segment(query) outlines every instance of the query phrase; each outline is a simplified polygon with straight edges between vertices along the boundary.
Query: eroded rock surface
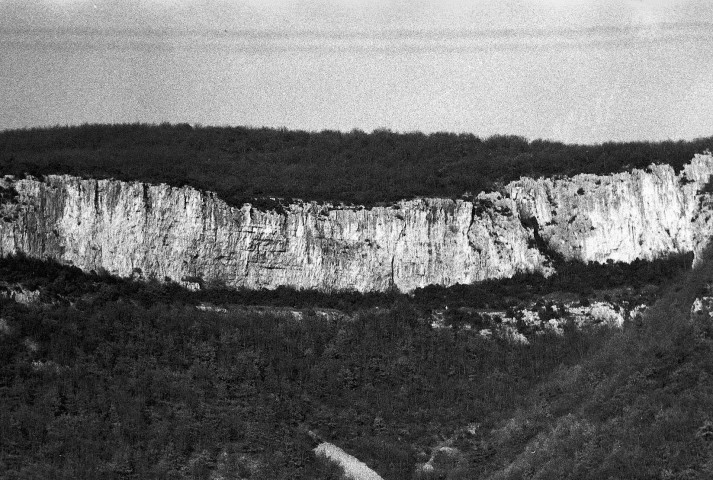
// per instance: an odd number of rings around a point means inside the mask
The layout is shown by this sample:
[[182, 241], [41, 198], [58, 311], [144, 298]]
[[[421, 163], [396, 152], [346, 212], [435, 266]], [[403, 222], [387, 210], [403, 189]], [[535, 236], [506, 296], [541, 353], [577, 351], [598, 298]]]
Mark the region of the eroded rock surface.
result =
[[289, 205], [285, 212], [260, 211], [247, 204], [239, 208], [228, 205], [214, 194], [190, 188], [51, 175], [42, 180], [4, 178], [1, 188], [18, 192], [4, 199], [0, 209], [0, 254], [23, 252], [33, 257], [52, 258], [88, 270], [103, 271], [122, 276], [138, 275], [199, 285], [214, 281], [235, 287], [272, 288], [280, 285], [326, 290], [384, 291], [393, 288], [406, 292], [429, 284], [450, 285], [511, 276], [518, 272], [550, 271], [547, 249], [568, 258], [591, 261], [650, 259], [668, 254], [700, 250], [710, 237], [712, 212], [710, 194], [703, 193], [713, 171], [712, 155], [699, 155], [677, 176], [669, 165], [607, 176], [583, 175], [562, 179], [522, 179], [505, 186], [502, 193], [482, 193], [473, 201], [442, 199], [405, 200], [389, 207], [359, 208], [305, 202]]
[[526, 222], [538, 225], [538, 233], [549, 248], [569, 259], [604, 262], [608, 260], [630, 262], [636, 259], [652, 260], [667, 254], [700, 251], [711, 237], [711, 221], [710, 194], [704, 193], [713, 172], [713, 159], [710, 154], [696, 156], [677, 176], [670, 165], [652, 165], [646, 171], [638, 170], [606, 176], [584, 174], [562, 179], [533, 179], [525, 178], [507, 185], [505, 191], [518, 205], [520, 217]]
[[44, 181], [22, 180], [13, 183], [19, 194], [17, 203], [4, 205], [4, 220], [0, 220], [0, 254], [23, 252], [36, 257], [49, 257], [89, 270], [103, 270], [125, 277], [137, 272], [160, 279], [218, 281], [234, 287], [263, 288], [281, 285], [328, 290], [352, 289], [362, 291], [396, 289], [407, 291], [430, 284], [450, 285], [544, 269], [547, 261], [534, 245], [532, 232], [520, 223], [514, 202], [497, 194], [483, 195], [481, 203], [446, 199], [424, 199], [404, 201], [390, 207], [342, 208], [308, 202], [291, 205], [285, 213], [259, 211], [246, 204], [241, 209], [229, 206], [214, 195], [193, 189], [106, 180], [88, 180], [67, 176], [48, 176]]

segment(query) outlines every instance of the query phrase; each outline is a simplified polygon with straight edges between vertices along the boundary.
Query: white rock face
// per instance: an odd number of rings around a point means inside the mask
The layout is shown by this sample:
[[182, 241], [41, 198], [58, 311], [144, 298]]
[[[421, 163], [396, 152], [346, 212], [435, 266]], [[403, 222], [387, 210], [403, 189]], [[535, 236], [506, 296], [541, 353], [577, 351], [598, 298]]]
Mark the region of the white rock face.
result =
[[585, 174], [563, 179], [537, 179], [523, 178], [506, 186], [507, 193], [518, 205], [520, 216], [525, 220], [536, 221], [542, 238], [550, 248], [568, 259], [602, 262], [609, 260], [629, 262], [638, 259], [651, 260], [667, 254], [700, 251], [711, 237], [711, 210], [708, 206], [710, 195], [701, 193], [713, 174], [713, 159], [710, 154], [698, 155], [677, 176], [670, 165], [652, 165], [646, 171], [638, 170], [606, 176], [598, 176]]
[[325, 442], [323, 442], [314, 449], [315, 454], [323, 457], [327, 460], [339, 466], [344, 472], [344, 476], [346, 480], [383, 480], [383, 478], [365, 464], [335, 445]]
[[594, 319], [602, 322], [606, 325], [612, 327], [621, 328], [624, 323], [624, 316], [609, 304], [601, 302], [598, 302], [591, 306], [590, 314]]
[[713, 316], [713, 297], [705, 296], [696, 298], [692, 304], [690, 313], [693, 318], [704, 318], [710, 320]]
[[546, 259], [534, 246], [532, 231], [520, 224], [515, 203], [499, 194], [483, 194], [476, 203], [446, 199], [424, 199], [403, 201], [391, 207], [342, 208], [308, 202], [291, 205], [285, 214], [259, 211], [246, 204], [241, 209], [229, 206], [213, 194], [192, 189], [108, 180], [86, 180], [69, 176], [48, 176], [45, 181], [21, 180], [13, 183], [19, 194], [19, 203], [3, 205], [4, 220], [0, 220], [0, 254], [23, 252], [36, 257], [49, 257], [89, 270], [104, 270], [125, 277], [139, 271], [145, 277], [169, 278], [176, 281], [197, 277], [207, 281], [218, 280], [235, 287], [272, 288], [280, 285], [327, 290], [351, 289], [360, 291], [396, 289], [406, 291], [430, 284], [449, 285], [510, 276], [519, 271], [545, 270]]
[[47, 176], [43, 181], [2, 179], [2, 186], [16, 188], [19, 197], [0, 206], [0, 254], [23, 252], [33, 257], [52, 258], [89, 270], [104, 270], [120, 276], [139, 275], [179, 281], [219, 281], [233, 287], [272, 288], [282, 285], [325, 290], [383, 291], [393, 288], [406, 292], [429, 284], [450, 285], [511, 276], [518, 272], [550, 271], [546, 255], [536, 247], [536, 232], [549, 248], [568, 258], [589, 261], [651, 259], [667, 254], [700, 250], [710, 237], [712, 219], [710, 195], [700, 193], [713, 172], [713, 157], [698, 155], [678, 177], [670, 166], [652, 166], [650, 172], [639, 171], [608, 176], [579, 175], [570, 179], [522, 179], [506, 186], [503, 193], [480, 194], [474, 202], [445, 199], [422, 199], [402, 201], [390, 207], [354, 208], [305, 202], [290, 205], [285, 213], [258, 211], [247, 204], [239, 208], [229, 206], [214, 194], [193, 189], [110, 180], [95, 180], [66, 176]]

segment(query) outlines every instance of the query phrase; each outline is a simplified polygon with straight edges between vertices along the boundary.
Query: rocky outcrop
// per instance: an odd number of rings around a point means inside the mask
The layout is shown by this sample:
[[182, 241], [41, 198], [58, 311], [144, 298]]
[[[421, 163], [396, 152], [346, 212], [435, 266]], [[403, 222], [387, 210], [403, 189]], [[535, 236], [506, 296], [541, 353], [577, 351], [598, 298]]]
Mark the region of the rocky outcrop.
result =
[[606, 176], [586, 175], [557, 179], [521, 179], [506, 186], [507, 195], [517, 203], [519, 216], [526, 222], [537, 226], [539, 235], [548, 248], [568, 259], [601, 262], [609, 260], [630, 262], [636, 259], [649, 260], [673, 253], [697, 252], [702, 250], [713, 232], [711, 225], [710, 195], [704, 193], [713, 172], [713, 159], [710, 154], [696, 156], [677, 176], [670, 165], [652, 165], [646, 171], [638, 170]]
[[246, 204], [239, 208], [230, 206], [213, 194], [191, 188], [49, 175], [44, 180], [5, 178], [0, 186], [0, 254], [22, 252], [35, 257], [48, 257], [89, 270], [103, 270], [122, 276], [138, 275], [196, 283], [216, 281], [233, 287], [272, 288], [281, 285], [326, 290], [384, 291], [392, 288], [407, 292], [429, 284], [450, 285], [511, 276], [518, 272], [550, 270], [546, 251], [585, 261], [651, 259], [665, 254], [695, 251], [709, 239], [711, 213], [708, 194], [702, 193], [713, 171], [713, 157], [697, 156], [678, 176], [669, 165], [608, 176], [581, 175], [559, 179], [522, 179], [505, 186], [502, 193], [481, 194], [473, 201], [442, 199], [405, 200], [390, 206], [366, 208], [304, 202], [289, 205], [284, 212], [262, 211]]
[[337, 465], [343, 472], [342, 477], [346, 480], [383, 480], [383, 478], [365, 464], [335, 445], [325, 442], [318, 445], [314, 450], [316, 455], [323, 458], [327, 461]]
[[327, 290], [355, 289], [360, 291], [396, 289], [407, 291], [430, 284], [449, 285], [512, 275], [517, 272], [545, 269], [545, 257], [535, 248], [532, 231], [521, 225], [514, 202], [497, 194], [482, 195], [476, 203], [449, 199], [424, 199], [404, 201], [389, 207], [346, 208], [314, 203], [294, 203], [283, 213], [257, 210], [246, 204], [241, 208], [231, 207], [214, 195], [193, 189], [106, 180], [88, 180], [67, 176], [48, 176], [44, 181], [32, 180], [6, 181], [6, 188], [14, 187], [19, 194], [13, 203], [3, 204], [3, 218], [0, 222], [0, 254], [23, 252], [35, 257], [51, 257], [87, 270], [104, 270], [124, 277], [136, 272], [161, 279], [219, 281], [231, 286], [257, 288], [282, 285]]

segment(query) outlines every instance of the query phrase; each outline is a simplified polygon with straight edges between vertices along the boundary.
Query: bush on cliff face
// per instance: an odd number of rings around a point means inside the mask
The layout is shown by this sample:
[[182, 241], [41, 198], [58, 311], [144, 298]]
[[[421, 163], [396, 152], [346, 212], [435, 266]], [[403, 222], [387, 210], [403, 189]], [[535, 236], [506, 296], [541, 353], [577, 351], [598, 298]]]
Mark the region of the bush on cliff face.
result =
[[[333, 131], [309, 132], [280, 129], [233, 127], [192, 127], [188, 125], [90, 125], [0, 132], [0, 174], [37, 175], [56, 173], [184, 185], [215, 191], [229, 203], [238, 205], [259, 198], [274, 197], [340, 201], [347, 203], [370, 205], [418, 196], [460, 197], [492, 188], [497, 184], [526, 176], [574, 175], [580, 173], [606, 174], [632, 168], [643, 168], [652, 163], [667, 163], [678, 169], [697, 153], [713, 148], [713, 138], [690, 141], [607, 143], [599, 145], [572, 145], [540, 140], [529, 141], [517, 136], [498, 136], [482, 139], [471, 134], [433, 133], [396, 133], [381, 129], [369, 134], [357, 130], [346, 133]], [[263, 208], [280, 208], [280, 202], [261, 200]]]

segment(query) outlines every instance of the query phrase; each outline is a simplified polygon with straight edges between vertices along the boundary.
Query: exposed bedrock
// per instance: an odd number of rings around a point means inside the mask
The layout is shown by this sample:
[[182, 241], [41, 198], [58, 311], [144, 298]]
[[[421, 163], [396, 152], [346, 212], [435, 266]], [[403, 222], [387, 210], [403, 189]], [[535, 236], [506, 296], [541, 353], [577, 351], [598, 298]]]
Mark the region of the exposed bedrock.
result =
[[523, 178], [505, 186], [506, 194], [516, 202], [519, 214], [525, 223], [536, 221], [539, 234], [550, 249], [569, 259], [602, 262], [609, 260], [630, 262], [636, 259], [652, 259], [673, 253], [698, 252], [711, 237], [711, 220], [710, 195], [706, 192], [713, 170], [713, 156], [697, 155], [677, 176], [670, 165], [652, 165], [646, 169], [604, 176], [584, 174], [562, 179], [537, 179]]
[[104, 270], [124, 277], [140, 271], [142, 275], [179, 281], [193, 277], [237, 287], [272, 288], [280, 285], [327, 290], [355, 289], [361, 291], [397, 289], [405, 292], [429, 284], [450, 285], [511, 276], [517, 272], [550, 270], [546, 249], [570, 258], [591, 261], [650, 259], [668, 254], [696, 251], [708, 240], [712, 220], [709, 195], [703, 192], [713, 172], [713, 157], [700, 154], [677, 176], [669, 165], [607, 176], [583, 175], [560, 179], [522, 179], [506, 185], [501, 193], [482, 193], [473, 201], [430, 198], [402, 201], [387, 207], [359, 208], [309, 202], [291, 204], [283, 213], [256, 210], [247, 204], [240, 208], [229, 206], [214, 194], [190, 188], [51, 175], [42, 179], [2, 180], [3, 189], [0, 225], [0, 254], [22, 252], [35, 257], [51, 258], [89, 270]]

